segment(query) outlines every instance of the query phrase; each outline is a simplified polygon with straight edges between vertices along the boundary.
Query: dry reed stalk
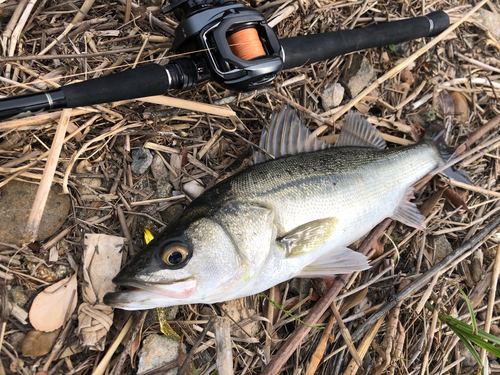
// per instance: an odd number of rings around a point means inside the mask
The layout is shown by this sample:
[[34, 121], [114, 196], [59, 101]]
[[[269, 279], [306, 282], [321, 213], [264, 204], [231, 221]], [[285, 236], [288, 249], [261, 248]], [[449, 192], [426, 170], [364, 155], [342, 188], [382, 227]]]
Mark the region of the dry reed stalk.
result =
[[218, 374], [225, 375], [233, 375], [233, 367], [232, 342], [230, 334], [231, 321], [225, 317], [218, 317], [214, 324], [216, 353], [217, 353], [216, 361]]
[[79, 11], [75, 16], [71, 22], [71, 24], [74, 24], [83, 21], [83, 20], [92, 7], [92, 4], [93, 6], [95, 0], [85, 0], [85, 1]]
[[131, 327], [134, 319], [133, 320], [134, 315], [131, 315], [125, 324], [113, 343], [108, 350], [105, 355], [101, 360], [99, 364], [92, 373], [92, 375], [103, 375], [106, 371], [108, 365], [112, 357]]
[[64, 109], [62, 113], [47, 160], [44, 170], [30, 214], [28, 220], [25, 232], [30, 236], [30, 242], [37, 239], [39, 227], [45, 206], [57, 166], [59, 157], [64, 141], [65, 135], [72, 111], [71, 109]]
[[420, 375], [424, 375], [426, 371], [429, 374], [428, 368], [428, 364], [429, 358], [434, 341], [434, 337], [436, 329], [437, 323], [439, 319], [438, 315], [441, 308], [442, 299], [443, 293], [444, 295], [446, 283], [443, 282], [441, 287], [439, 296], [436, 302], [434, 310], [432, 316], [431, 327], [429, 331], [429, 337], [427, 340], [427, 346], [424, 354], [424, 358], [422, 362], [421, 367]]
[[[492, 277], [490, 287], [485, 321], [483, 330], [488, 333], [490, 332], [493, 310], [495, 303], [495, 297], [497, 289], [497, 284], [499, 276], [500, 270], [500, 244], [497, 248], [495, 260], [492, 273]], [[483, 348], [481, 348], [480, 355], [483, 364], [485, 363], [487, 351]]]
[[[0, 132], [5, 131], [16, 129], [17, 130], [25, 130], [24, 127], [33, 127], [40, 126], [52, 121], [59, 119], [62, 115], [62, 111], [58, 111], [54, 112], [48, 113], [43, 113], [28, 117], [6, 121], [0, 123]], [[98, 112], [91, 108], [75, 108], [72, 113], [72, 117], [78, 116], [89, 113], [93, 113]]]
[[102, 140], [108, 137], [114, 136], [116, 134], [124, 130], [135, 127], [141, 126], [141, 124], [135, 123], [120, 127], [122, 126], [115, 126], [114, 129], [95, 138], [84, 144], [71, 158], [68, 166], [65, 172], [62, 185], [63, 185], [63, 194], [69, 194], [69, 191], [67, 187], [69, 176], [74, 165], [79, 156], [84, 153], [89, 146], [94, 143]]
[[124, 24], [126, 24], [129, 22], [131, 13], [132, 0], [126, 0], [126, 5], [124, 19]]
[[[384, 316], [381, 316], [375, 324], [371, 328], [364, 337], [363, 341], [362, 341], [357, 350], [361, 357], [365, 356], [369, 348], [385, 318]], [[353, 358], [346, 369], [343, 373], [343, 375], [355, 375], [360, 367]]]
[[39, 56], [45, 55], [48, 52], [57, 44], [61, 42], [72, 29], [74, 26], [73, 24], [69, 24], [62, 33], [47, 46], [39, 53]]
[[[489, 0], [482, 0], [475, 6], [458, 21], [444, 31], [423, 47], [383, 75], [370, 85], [332, 116], [331, 122], [333, 123], [350, 110], [354, 106], [373, 90], [378, 87], [382, 83], [398, 74], [419, 57], [428, 51], [441, 41], [456, 29], [464, 22], [467, 20]], [[314, 133], [320, 135], [328, 129], [328, 125], [323, 125], [317, 129]]]
[[137, 335], [142, 328], [146, 317], [149, 310], [143, 310], [140, 314], [135, 325], [134, 326], [128, 338], [128, 340], [111, 374], [112, 375], [118, 375], [122, 374], [124, 364], [129, 355], [131, 346], [134, 342]]
[[[29, 0], [15, 28], [10, 37], [10, 41], [8, 50], [7, 55], [11, 57], [13, 56], [19, 39], [22, 31], [35, 4], [37, 0]], [[10, 73], [12, 65], [8, 63], [5, 68], [5, 77], [10, 79]]]
[[6, 26], [2, 34], [1, 39], [2, 50], [4, 55], [7, 53], [7, 39], [11, 36], [14, 29], [20, 17], [28, 2], [28, 0], [20, 0], [14, 12]]
[[320, 363], [324, 356], [325, 351], [328, 340], [331, 336], [331, 332], [334, 324], [336, 320], [335, 316], [332, 314], [322, 335], [320, 342], [319, 342], [308, 366], [306, 370], [305, 375], [314, 375]]
[[345, 344], [346, 344], [351, 355], [358, 366], [362, 368], [362, 358], [356, 349], [353, 342], [351, 337], [349, 331], [345, 325], [335, 303], [332, 303], [330, 307], [337, 321], [341, 334], [344, 339]]
[[236, 117], [236, 113], [232, 110], [227, 108], [203, 103], [199, 103], [182, 99], [164, 96], [152, 96], [135, 99], [140, 101], [172, 107], [195, 111], [209, 114], [222, 117]]

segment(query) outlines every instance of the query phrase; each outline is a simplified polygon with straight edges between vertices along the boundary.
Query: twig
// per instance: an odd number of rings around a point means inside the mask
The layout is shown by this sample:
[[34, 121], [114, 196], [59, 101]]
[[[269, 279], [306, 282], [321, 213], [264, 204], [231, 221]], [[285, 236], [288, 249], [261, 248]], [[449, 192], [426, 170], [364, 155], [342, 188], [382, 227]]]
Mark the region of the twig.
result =
[[30, 236], [30, 241], [33, 241], [37, 238], [39, 227], [50, 190], [55, 171], [58, 163], [60, 152], [62, 148], [67, 128], [71, 115], [72, 109], [65, 109], [62, 112], [51, 149], [47, 159], [42, 178], [39, 185], [34, 203], [33, 203], [25, 232]]
[[203, 330], [200, 334], [196, 342], [195, 342], [180, 368], [179, 367], [177, 375], [184, 375], [185, 371], [186, 371], [188, 366], [196, 352], [196, 351], [202, 342], [206, 334], [212, 327], [214, 323], [214, 318], [211, 318], [208, 322]]
[[346, 344], [351, 355], [358, 366], [362, 368], [362, 358], [357, 351], [347, 328], [344, 323], [336, 306], [333, 302], [330, 307], [336, 319], [340, 329], [341, 334]]
[[82, 6], [71, 22], [71, 24], [74, 24], [82, 21], [86, 17], [88, 12], [89, 12], [93, 5], [95, 0], [85, 0]]
[[[369, 347], [374, 339], [384, 319], [384, 316], [381, 316], [373, 327], [372, 326], [357, 349], [361, 356], [361, 358], [365, 356], [367, 352]], [[347, 368], [343, 373], [345, 375], [352, 375], [356, 374], [359, 367], [357, 363], [352, 359]]]
[[148, 312], [148, 310], [141, 311], [136, 323], [130, 333], [129, 338], [113, 370], [112, 375], [118, 375], [122, 373], [123, 368], [125, 361], [129, 355], [130, 349], [135, 340], [135, 338], [139, 331], [141, 330]]
[[132, 325], [133, 319], [133, 315], [131, 315], [126, 323], [123, 327], [119, 334], [104, 356], [99, 364], [92, 373], [92, 375], [102, 375], [104, 374], [109, 363], [113, 355], [129, 330]]
[[224, 117], [229, 117], [236, 116], [236, 114], [233, 110], [226, 108], [218, 106], [175, 98], [171, 97], [163, 96], [152, 96], [135, 99], [141, 101], [166, 106], [179, 108], [206, 113], [213, 115]]
[[491, 223], [486, 226], [469, 240], [466, 241], [429, 270], [411, 283], [405, 288], [394, 296], [392, 300], [384, 305], [365, 321], [352, 336], [353, 340], [356, 341], [363, 337], [364, 335], [377, 320], [400, 302], [402, 301], [418, 290], [425, 286], [431, 278], [445, 270], [447, 266], [460, 256], [473, 248], [488, 237], [496, 232], [496, 228], [500, 225], [500, 214]]
[[[271, 361], [261, 374], [265, 375], [276, 375], [304, 338], [310, 330], [310, 326], [314, 326], [323, 313], [328, 309], [335, 299], [345, 283], [349, 279], [350, 274], [340, 276], [340, 282], [337, 278], [328, 291], [315, 305], [304, 320], [309, 325], [301, 324], [287, 340], [280, 349], [273, 357]], [[366, 255], [374, 243], [387, 228], [392, 221], [391, 219], [386, 219], [371, 231], [364, 240], [357, 251]]]
[[[490, 286], [487, 309], [486, 313], [486, 317], [483, 330], [487, 333], [491, 332], [490, 331], [493, 310], [495, 303], [495, 297], [497, 289], [497, 284], [500, 271], [500, 244], [497, 248], [495, 261], [492, 273], [492, 278]], [[483, 348], [481, 348], [480, 356], [483, 363], [485, 363], [486, 355], [486, 350]]]
[[232, 363], [233, 359], [232, 350], [232, 342], [230, 334], [230, 320], [225, 317], [218, 317], [216, 321], [214, 326], [215, 336], [215, 344], [217, 356], [216, 361], [218, 374], [223, 375], [233, 375], [233, 368]]

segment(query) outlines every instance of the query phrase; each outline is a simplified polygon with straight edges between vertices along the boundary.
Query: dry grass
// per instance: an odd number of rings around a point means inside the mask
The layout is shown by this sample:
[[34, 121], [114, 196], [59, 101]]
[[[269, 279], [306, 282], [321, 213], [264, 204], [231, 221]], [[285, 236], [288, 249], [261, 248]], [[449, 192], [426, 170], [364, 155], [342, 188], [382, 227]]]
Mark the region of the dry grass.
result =
[[[332, 285], [319, 280], [282, 283], [267, 294], [308, 324], [328, 328], [324, 330], [312, 329], [266, 304], [260, 296], [248, 297], [234, 304], [243, 316], [238, 322], [226, 305], [180, 307], [176, 320], [167, 322], [180, 337], [188, 355], [156, 372], [179, 366], [186, 357], [185, 373], [211, 374], [218, 368], [220, 373], [313, 374], [474, 374], [479, 370], [450, 328], [440, 325], [437, 315], [423, 308], [428, 301], [443, 312], [468, 322], [469, 316], [460, 294], [446, 279], [459, 284], [471, 299], [479, 324], [499, 336], [496, 286], [500, 238], [496, 233], [499, 207], [499, 139], [500, 36], [478, 18], [472, 1], [414, 1], [400, 2], [301, 0], [251, 2], [272, 23], [279, 38], [350, 28], [419, 15], [440, 9], [447, 11], [457, 28], [433, 41], [418, 40], [403, 44], [393, 51], [387, 47], [362, 51], [376, 71], [378, 79], [370, 88], [335, 108], [323, 107], [322, 93], [327, 85], [341, 81], [352, 61], [352, 54], [281, 73], [275, 84], [253, 93], [236, 95], [211, 82], [175, 95], [175, 100], [153, 97], [33, 116], [0, 123], [0, 188], [15, 179], [40, 183], [44, 193], [52, 181], [62, 185], [71, 198], [72, 209], [62, 228], [40, 246], [22, 247], [10, 245], [0, 252], [0, 280], [7, 284], [2, 293], [1, 360], [0, 373], [30, 374], [46, 368], [50, 374], [133, 373], [128, 353], [134, 353], [145, 336], [161, 331], [155, 310], [148, 314], [115, 313], [115, 324], [107, 337], [106, 352], [80, 351], [74, 319], [62, 330], [55, 351], [38, 358], [23, 357], [17, 339], [31, 329], [25, 321], [34, 292], [53, 282], [45, 277], [59, 265], [67, 268], [58, 278], [68, 275], [71, 266], [81, 264], [84, 233], [94, 232], [120, 236], [129, 239], [123, 262], [143, 246], [143, 227], [157, 234], [167, 223], [160, 213], [190, 202], [182, 187], [194, 179], [208, 187], [246, 167], [254, 146], [259, 143], [261, 128], [269, 124], [272, 111], [286, 101], [300, 110], [307, 127], [334, 138], [348, 109], [357, 109], [381, 130], [391, 147], [416, 141], [424, 123], [435, 120], [446, 124], [448, 143], [461, 151], [458, 166], [468, 170], [475, 187], [457, 185], [434, 175], [418, 185], [415, 201], [426, 215], [427, 231], [421, 232], [389, 220], [360, 247], [372, 255], [372, 269], [345, 278], [346, 288], [336, 280]], [[177, 20], [161, 16], [159, 2], [104, 1], [8, 0], [0, 3], [0, 49], [0, 96], [14, 96], [96, 77], [150, 62], [164, 63], [173, 55], [171, 45]], [[131, 173], [131, 150], [144, 147], [159, 155], [169, 171], [169, 183], [181, 195], [163, 199], [157, 195], [157, 183], [150, 170], [140, 177]], [[12, 309], [12, 290], [19, 286], [29, 301]], [[48, 175], [42, 173], [48, 159], [59, 153], [57, 168]], [[486, 2], [482, 9], [499, 16], [498, 3]], [[500, 373], [499, 359], [490, 357], [489, 370]], [[441, 261], [443, 242], [456, 251]], [[56, 263], [47, 260], [53, 246], [60, 252]], [[341, 330], [329, 306], [342, 313]], [[362, 370], [351, 355], [356, 352], [362, 357]], [[345, 345], [348, 331], [354, 337], [354, 345]], [[351, 289], [363, 294], [357, 299], [347, 295]], [[30, 230], [37, 234], [37, 221], [32, 219]], [[388, 312], [384, 315], [373, 315], [378, 308]], [[343, 310], [347, 298], [356, 301]], [[216, 355], [216, 346], [225, 355]]]

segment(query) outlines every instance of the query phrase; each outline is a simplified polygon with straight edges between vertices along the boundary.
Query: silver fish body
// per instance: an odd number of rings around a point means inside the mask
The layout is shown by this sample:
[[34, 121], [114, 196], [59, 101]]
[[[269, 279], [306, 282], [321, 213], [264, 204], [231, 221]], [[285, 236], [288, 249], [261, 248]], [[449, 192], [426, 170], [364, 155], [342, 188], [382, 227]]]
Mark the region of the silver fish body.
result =
[[[365, 257], [346, 248], [387, 217], [393, 217], [416, 227], [422, 227], [423, 220], [415, 205], [407, 201], [412, 184], [443, 163], [439, 151], [430, 139], [410, 146], [387, 150], [370, 147], [337, 147], [282, 157], [256, 165], [219, 183], [194, 200], [176, 222], [167, 228], [130, 261], [114, 280], [117, 284], [131, 287], [135, 289], [106, 295], [105, 303], [124, 309], [141, 309], [191, 303], [214, 303], [255, 294], [293, 277], [326, 277], [365, 269], [369, 266]], [[182, 246], [184, 253], [181, 264], [165, 265], [164, 253], [173, 246]]]

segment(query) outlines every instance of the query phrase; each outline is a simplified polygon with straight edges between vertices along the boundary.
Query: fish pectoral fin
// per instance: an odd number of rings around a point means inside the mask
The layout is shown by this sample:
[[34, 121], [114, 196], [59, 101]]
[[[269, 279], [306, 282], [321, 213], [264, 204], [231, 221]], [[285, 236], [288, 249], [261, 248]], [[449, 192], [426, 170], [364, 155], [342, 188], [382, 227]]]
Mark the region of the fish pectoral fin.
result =
[[285, 249], [287, 257], [299, 256], [303, 254], [312, 252], [318, 248], [329, 239], [337, 227], [338, 219], [333, 217], [334, 218], [328, 218], [316, 220], [299, 226], [277, 239], [277, 242], [281, 244]]
[[412, 197], [414, 189], [411, 186], [406, 192], [398, 207], [396, 212], [391, 216], [391, 218], [411, 227], [421, 230], [425, 230], [425, 224], [424, 222], [425, 218], [420, 212], [417, 206], [412, 202], [407, 200]]
[[359, 271], [362, 271], [370, 268], [367, 258], [362, 254], [345, 247], [341, 247], [336, 249], [325, 255], [319, 258], [315, 261], [302, 269], [302, 270], [298, 277], [311, 278], [332, 278], [336, 275], [341, 274], [346, 274]]
[[381, 149], [386, 149], [386, 143], [382, 137], [380, 132], [370, 123], [364, 118], [357, 113], [353, 112], [349, 112], [346, 117], [344, 124], [339, 137], [335, 143], [335, 147], [346, 146], [371, 147]]

